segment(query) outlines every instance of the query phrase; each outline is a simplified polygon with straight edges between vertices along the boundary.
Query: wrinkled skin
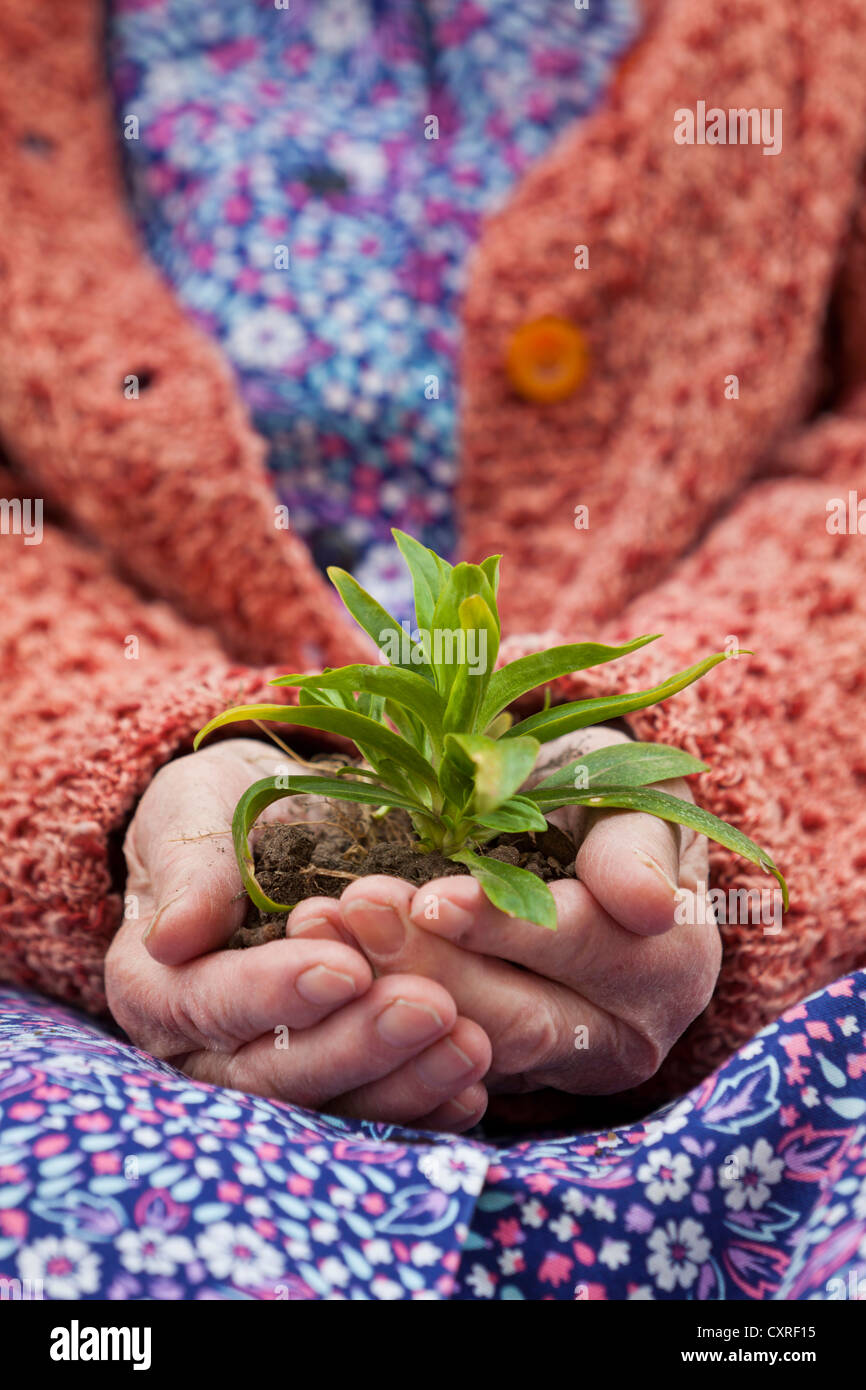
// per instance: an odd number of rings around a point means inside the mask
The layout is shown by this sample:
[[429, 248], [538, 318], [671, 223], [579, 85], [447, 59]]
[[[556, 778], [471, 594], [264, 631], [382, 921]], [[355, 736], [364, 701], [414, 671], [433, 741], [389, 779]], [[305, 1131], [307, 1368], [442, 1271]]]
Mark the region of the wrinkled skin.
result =
[[[290, 914], [287, 937], [244, 952], [221, 950], [245, 914], [240, 879], [228, 831], [235, 802], [254, 779], [271, 774], [285, 758], [255, 740], [231, 739], [169, 764], [159, 772], [141, 801], [127, 836], [128, 894], [137, 899], [138, 917], [125, 920], [106, 959], [109, 1006], [134, 1043], [199, 1079], [348, 1116], [454, 1131], [470, 1128], [483, 1115], [489, 1092], [517, 1093], [550, 1086], [569, 1093], [609, 1093], [638, 1084], [653, 1074], [678, 1036], [708, 1003], [721, 961], [717, 925], [677, 921], [676, 906], [707, 880], [706, 840], [643, 814], [562, 810], [552, 817], [576, 838], [578, 877], [551, 884], [559, 912], [556, 933], [508, 918], [490, 906], [474, 879], [460, 876], [436, 880], [417, 889], [403, 880], [375, 875], [352, 882], [340, 899], [308, 898]], [[549, 744], [537, 774], [626, 736], [603, 726]], [[315, 820], [327, 815], [327, 802], [294, 797], [269, 808], [265, 820]], [[665, 789], [689, 797], [686, 783], [665, 783]]]

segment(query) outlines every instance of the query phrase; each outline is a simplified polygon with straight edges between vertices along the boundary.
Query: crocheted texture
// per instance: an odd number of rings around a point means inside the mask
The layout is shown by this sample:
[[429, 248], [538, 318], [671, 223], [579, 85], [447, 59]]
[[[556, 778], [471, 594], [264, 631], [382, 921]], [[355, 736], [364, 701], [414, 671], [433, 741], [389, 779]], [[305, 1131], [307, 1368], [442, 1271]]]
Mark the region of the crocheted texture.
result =
[[[620, 642], [641, 632], [662, 631], [664, 639], [612, 665], [557, 683], [557, 695], [571, 699], [650, 686], [735, 637], [740, 648], [757, 653], [725, 663], [699, 683], [659, 706], [628, 716], [637, 738], [681, 746], [710, 764], [711, 771], [692, 781], [696, 801], [764, 845], [790, 879], [791, 907], [777, 933], [770, 921], [741, 920], [723, 925], [724, 959], [719, 983], [708, 1010], [679, 1043], [651, 1094], [677, 1093], [712, 1069], [787, 1007], [866, 959], [866, 911], [862, 897], [866, 864], [866, 739], [862, 718], [866, 592], [862, 537], [827, 534], [827, 488], [822, 482], [778, 481], [756, 487], [667, 582], [633, 602], [604, 632], [605, 640]], [[711, 844], [711, 884], [725, 891], [769, 889], [767, 877], [743, 860]], [[504, 643], [507, 660], [538, 645], [535, 638]], [[861, 458], [866, 454], [866, 426], [859, 426]]]
[[266, 675], [230, 664], [208, 634], [180, 621], [162, 604], [141, 602], [108, 573], [105, 562], [49, 526], [40, 546], [28, 545], [21, 536], [4, 536], [4, 587], [16, 600], [4, 607], [0, 631], [0, 735], [7, 771], [0, 797], [0, 979], [13, 980], [97, 1011], [105, 1008], [101, 962], [123, 913], [109, 847], [159, 766], [190, 743], [197, 728], [226, 705], [265, 694]]
[[[710, 6], [669, 0], [618, 82], [610, 104], [534, 166], [482, 237], [467, 294], [462, 372], [465, 393], [464, 460], [458, 497], [462, 506], [462, 551], [474, 555], [505, 549], [512, 560], [503, 577], [503, 609], [509, 626], [531, 631], [552, 598], [562, 629], [618, 613], [623, 602], [666, 572], [749, 480], [770, 466], [775, 441], [807, 416], [821, 388], [819, 353], [829, 291], [853, 207], [863, 147], [866, 76], [866, 9], [861, 0], [834, 0], [829, 9], [777, 0], [730, 0]], [[570, 319], [587, 336], [593, 365], [583, 387], [568, 400], [539, 410], [511, 394], [502, 368], [509, 340], [518, 325], [551, 314]], [[702, 101], [709, 107], [783, 109], [783, 153], [766, 157], [757, 145], [684, 145], [674, 142], [674, 113]], [[576, 245], [589, 248], [589, 270], [574, 269]], [[575, 507], [589, 508], [589, 530], [575, 530]], [[728, 377], [739, 378], [739, 398], [725, 397]]]
[[[866, 958], [863, 687], [866, 554], [860, 535], [828, 533], [826, 501], [866, 485], [866, 405], [862, 329], [864, 245], [858, 168], [863, 154], [866, 4], [835, 1], [819, 10], [776, 0], [721, 3], [710, 12], [673, 0], [617, 88], [616, 104], [532, 171], [482, 242], [470, 284], [465, 358], [467, 554], [504, 549], [506, 630], [550, 625], [571, 641], [595, 630], [609, 641], [664, 630], [665, 642], [559, 689], [562, 695], [648, 683], [735, 639], [758, 655], [729, 663], [661, 709], [632, 718], [637, 734], [686, 746], [713, 765], [696, 787], [699, 800], [764, 843], [791, 879], [793, 908], [778, 936], [747, 924], [725, 928], [726, 959], [715, 1002], [677, 1049], [664, 1079], [671, 1087], [704, 1073], [784, 1006]], [[257, 448], [214, 350], [184, 323], [170, 297], [136, 256], [119, 200], [94, 52], [96, 6], [51, 11], [17, 3], [0, 18], [0, 59], [9, 76], [3, 95], [0, 196], [7, 215], [0, 344], [0, 431], [14, 450], [22, 483], [41, 488], [141, 583], [209, 622], [235, 648], [299, 662], [305, 642], [347, 661], [354, 648], [300, 546], [270, 529]], [[212, 642], [161, 609], [148, 608], [73, 542], [54, 535], [40, 547], [0, 546], [16, 610], [0, 613], [0, 627], [24, 654], [0, 694], [3, 732], [15, 755], [3, 806], [2, 973], [97, 1008], [99, 959], [119, 913], [109, 893], [106, 833], [129, 812], [156, 765], [244, 680]], [[517, 323], [550, 311], [575, 319], [590, 337], [594, 367], [575, 400], [541, 409], [511, 399], [501, 369], [507, 338]], [[673, 111], [693, 100], [784, 108], [784, 152], [674, 145]], [[845, 409], [804, 426], [820, 390], [821, 331], [837, 265], [842, 267]], [[714, 884], [761, 887], [766, 882], [725, 851], [712, 851]], [[128, 362], [154, 363], [161, 374], [133, 409], [118, 388]], [[120, 659], [123, 637], [149, 623], [157, 636], [148, 668]], [[572, 246], [590, 244], [592, 271], [572, 270]], [[574, 505], [590, 505], [590, 530], [574, 530]], [[739, 375], [740, 399], [724, 399], [727, 374]], [[34, 130], [55, 142], [50, 153], [25, 140]], [[242, 578], [232, 572], [239, 556], [256, 561]], [[775, 471], [802, 475], [755, 483]]]
[[[6, 75], [0, 95], [0, 216], [4, 228], [0, 304], [0, 377], [0, 436], [26, 472], [27, 481], [102, 544], [135, 582], [178, 605], [187, 616], [210, 624], [237, 655], [249, 660], [277, 660], [305, 665], [362, 656], [366, 649], [343, 623], [334, 621], [331, 597], [301, 541], [276, 525], [274, 501], [262, 463], [263, 448], [234, 392], [231, 374], [215, 348], [187, 321], [168, 289], [141, 254], [124, 207], [101, 45], [101, 4], [62, 6], [11, 0], [0, 22], [0, 65]], [[139, 399], [124, 396], [128, 377], [138, 378]]]

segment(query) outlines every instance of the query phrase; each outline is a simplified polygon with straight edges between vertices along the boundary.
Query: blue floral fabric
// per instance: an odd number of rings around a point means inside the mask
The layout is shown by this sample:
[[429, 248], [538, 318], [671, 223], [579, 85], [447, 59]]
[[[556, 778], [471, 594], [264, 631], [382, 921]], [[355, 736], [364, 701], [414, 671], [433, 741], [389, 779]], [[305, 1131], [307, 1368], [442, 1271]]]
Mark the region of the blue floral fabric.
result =
[[548, 1299], [837, 1300], [866, 1296], [866, 976], [859, 971], [789, 1011], [686, 1097], [647, 1120], [615, 1130], [499, 1146], [477, 1138], [434, 1135], [370, 1123], [353, 1123], [191, 1080], [63, 1007], [8, 989], [0, 990], [0, 1284], [48, 1299]]
[[270, 443], [270, 464], [279, 498], [320, 564], [344, 563], [363, 584], [408, 617], [411, 598], [389, 534], [392, 526], [404, 527], [445, 556], [452, 554], [459, 301], [468, 257], [484, 214], [494, 208], [564, 127], [594, 107], [637, 29], [635, 0], [596, 0], [582, 11], [566, 0], [296, 0], [281, 10], [270, 0], [113, 0], [109, 34], [110, 67], [135, 212], [147, 246], [192, 316], [219, 341], [234, 367], [256, 426]]

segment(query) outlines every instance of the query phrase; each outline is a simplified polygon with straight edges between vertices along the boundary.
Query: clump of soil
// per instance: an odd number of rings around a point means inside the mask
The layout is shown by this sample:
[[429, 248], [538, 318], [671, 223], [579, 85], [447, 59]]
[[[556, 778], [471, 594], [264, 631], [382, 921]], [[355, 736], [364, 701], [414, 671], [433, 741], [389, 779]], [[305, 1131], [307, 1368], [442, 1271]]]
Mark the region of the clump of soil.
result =
[[[354, 803], [328, 803], [328, 819], [311, 822], [273, 823], [260, 830], [253, 850], [257, 880], [268, 897], [277, 902], [293, 904], [313, 896], [339, 897], [352, 880], [370, 874], [390, 874], [420, 886], [438, 877], [467, 874], [469, 870], [437, 853], [420, 853], [408, 815], [395, 809], [377, 820], [369, 807]], [[567, 834], [552, 825], [546, 831], [502, 836], [484, 848], [484, 855], [523, 867], [545, 881], [574, 876], [575, 846]], [[233, 948], [246, 948], [285, 936], [286, 914], [264, 914], [250, 901], [245, 924], [234, 933], [228, 944]]]

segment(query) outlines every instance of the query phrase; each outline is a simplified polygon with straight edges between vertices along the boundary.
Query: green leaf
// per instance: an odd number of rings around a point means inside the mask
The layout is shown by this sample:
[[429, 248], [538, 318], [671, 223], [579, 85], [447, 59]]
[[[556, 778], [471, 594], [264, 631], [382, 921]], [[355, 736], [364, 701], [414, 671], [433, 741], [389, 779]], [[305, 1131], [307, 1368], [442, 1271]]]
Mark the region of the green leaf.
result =
[[556, 902], [547, 885], [536, 876], [516, 866], [465, 850], [450, 854], [450, 858], [467, 866], [492, 904], [507, 915], [533, 923], [551, 930], [556, 930]]
[[362, 691], [357, 693], [355, 701], [358, 712], [378, 722], [382, 722], [383, 718], [385, 703], [384, 697], [367, 692]]
[[280, 776], [256, 781], [240, 798], [234, 812], [232, 826], [233, 843], [244, 887], [254, 903], [264, 912], [289, 912], [295, 904], [279, 904], [266, 895], [256, 880], [254, 860], [249, 843], [249, 833], [263, 811], [274, 802], [295, 795], [306, 793], [331, 797], [347, 801], [401, 808], [411, 812], [424, 811], [417, 804], [383, 787], [354, 784], [336, 777], [296, 776]]
[[274, 685], [318, 690], [325, 689], [349, 693], [356, 691], [365, 692], [399, 704], [417, 716], [428, 730], [437, 745], [442, 745], [444, 702], [434, 686], [415, 671], [392, 665], [355, 664], [319, 674], [286, 675], [275, 678], [270, 683]]
[[[536, 785], [529, 795], [558, 787], [566, 787], [577, 790], [598, 786], [615, 787], [634, 787], [674, 778], [687, 776], [708, 770], [708, 765], [679, 749], [659, 744], [630, 742], [597, 749], [553, 772]], [[577, 788], [574, 777], [579, 769], [585, 773], [586, 781]]]
[[486, 729], [480, 730], [488, 737], [495, 739], [500, 738], [505, 731], [511, 728], [514, 721], [513, 715], [509, 711], [504, 710], [493, 720], [489, 724]]
[[718, 653], [677, 674], [654, 688], [622, 695], [596, 698], [554, 706], [515, 724], [502, 736], [503, 740], [529, 733], [543, 743], [580, 728], [621, 716], [634, 710], [652, 706], [680, 691], [700, 678], [727, 657], [727, 653]]
[[460, 762], [460, 755], [473, 769], [474, 790], [471, 800], [471, 814], [485, 816], [513, 796], [534, 768], [539, 746], [535, 739], [493, 740], [481, 734], [464, 734], [448, 733], [445, 739], [446, 750]]
[[580, 804], [596, 808], [616, 808], [646, 812], [673, 823], [686, 826], [722, 845], [774, 876], [782, 889], [784, 909], [788, 909], [788, 890], [786, 880], [769, 855], [745, 834], [698, 806], [664, 792], [649, 788], [629, 790], [610, 788], [599, 788], [595, 791], [554, 793], [562, 798], [557, 804]]
[[392, 528], [392, 535], [409, 570], [413, 585], [417, 629], [427, 630], [431, 627], [433, 612], [446, 576], [442, 574], [438, 557], [414, 538], [396, 528]]
[[[466, 638], [461, 627], [460, 608], [464, 600], [479, 596], [490, 611], [497, 634], [496, 646], [498, 650], [499, 622], [494, 593], [486, 575], [480, 566], [461, 563], [453, 568], [438, 598], [433, 615], [430, 632], [430, 640], [433, 650], [427, 653], [434, 669], [437, 687], [443, 695], [448, 696], [459, 669], [469, 655]], [[487, 650], [485, 654], [487, 674], [492, 671], [497, 652]]]
[[194, 747], [198, 748], [202, 740], [216, 729], [233, 723], [256, 719], [313, 728], [341, 735], [352, 741], [360, 749], [371, 750], [380, 757], [389, 759], [405, 770], [413, 773], [431, 788], [439, 789], [434, 769], [405, 739], [385, 726], [357, 712], [325, 706], [300, 707], [261, 704], [235, 707], [215, 717], [195, 736]]
[[486, 829], [500, 833], [517, 833], [525, 831], [544, 831], [547, 827], [547, 821], [534, 802], [523, 796], [514, 796], [500, 805], [496, 810], [482, 815], [473, 815], [473, 821]]
[[544, 652], [534, 653], [510, 662], [492, 675], [479, 722], [485, 726], [503, 709], [521, 696], [548, 682], [569, 674], [620, 658], [658, 639], [660, 634], [641, 636], [630, 643], [618, 647], [595, 643], [572, 644], [554, 647]]
[[437, 770], [440, 787], [451, 809], [456, 813], [461, 813], [468, 803], [473, 791], [473, 783], [474, 765], [469, 762], [456, 745], [449, 749], [447, 743]]
[[433, 671], [423, 658], [415, 643], [408, 646], [408, 654], [404, 657], [403, 648], [406, 643], [406, 630], [366, 591], [345, 571], [336, 567], [329, 567], [327, 573], [352, 617], [385, 654], [394, 666], [414, 669], [429, 681], [434, 681]]
[[498, 596], [500, 572], [500, 563], [502, 556], [498, 554], [489, 557], [481, 562], [481, 567], [488, 579], [494, 592], [494, 597]]
[[461, 631], [466, 634], [466, 648], [467, 660], [460, 664], [449, 695], [443, 722], [445, 731], [474, 733], [477, 714], [483, 700], [495, 661], [499, 643], [499, 631], [489, 606], [480, 595], [474, 595], [460, 603], [458, 612]]

